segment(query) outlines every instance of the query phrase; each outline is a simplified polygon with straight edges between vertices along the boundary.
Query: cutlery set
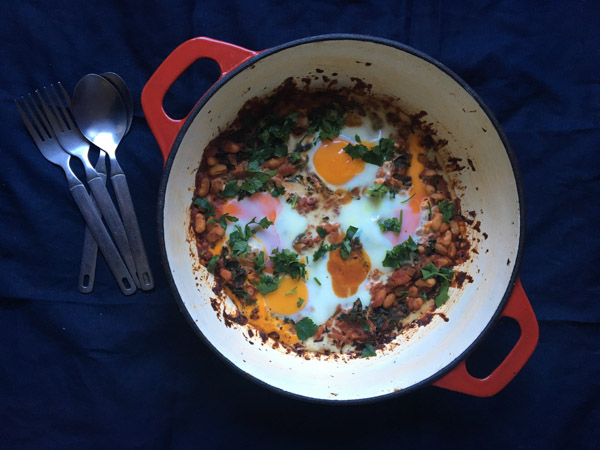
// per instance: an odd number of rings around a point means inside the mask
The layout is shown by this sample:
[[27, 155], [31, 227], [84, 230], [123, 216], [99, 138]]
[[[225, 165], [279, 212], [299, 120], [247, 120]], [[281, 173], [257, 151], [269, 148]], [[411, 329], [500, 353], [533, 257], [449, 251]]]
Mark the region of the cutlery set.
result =
[[[14, 101], [26, 127], [43, 156], [50, 162], [62, 168], [65, 174], [70, 191], [87, 225], [85, 233], [78, 287], [80, 292], [89, 293], [93, 290], [97, 253], [100, 249], [122, 293], [131, 296], [137, 289], [152, 290], [154, 283], [125, 175], [116, 158], [116, 148], [131, 126], [133, 111], [133, 102], [129, 90], [124, 82], [116, 73], [106, 73], [102, 75], [88, 74], [79, 81], [71, 98], [61, 83], [31, 93]], [[79, 159], [85, 170], [86, 182], [91, 194], [70, 167], [71, 156]], [[109, 157], [110, 179], [119, 209], [116, 208], [106, 186], [108, 175], [105, 156]], [[94, 167], [88, 157], [91, 144], [100, 149], [98, 161]]]

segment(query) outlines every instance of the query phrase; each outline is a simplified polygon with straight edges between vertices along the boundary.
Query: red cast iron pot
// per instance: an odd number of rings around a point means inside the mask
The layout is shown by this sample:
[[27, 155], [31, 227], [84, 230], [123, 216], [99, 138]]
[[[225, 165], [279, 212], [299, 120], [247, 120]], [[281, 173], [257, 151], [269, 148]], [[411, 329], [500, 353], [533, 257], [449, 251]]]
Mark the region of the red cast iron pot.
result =
[[[227, 43], [202, 37], [189, 40], [174, 50], [153, 74], [142, 92], [142, 104], [149, 125], [166, 160], [158, 205], [158, 217], [163, 261], [171, 286], [183, 312], [205, 342], [228, 362], [253, 379], [286, 394], [319, 401], [354, 402], [384, 398], [428, 384], [481, 397], [494, 395], [507, 385], [525, 364], [538, 342], [538, 323], [518, 278], [524, 235], [524, 210], [522, 185], [515, 157], [500, 126], [478, 96], [455, 74], [435, 60], [407, 46], [384, 39], [353, 35], [326, 35], [294, 41], [262, 52], [255, 52]], [[230, 124], [243, 104], [252, 97], [267, 95], [289, 77], [300, 79], [308, 75], [313, 76], [312, 86], [326, 86], [322, 76], [337, 78], [339, 86], [350, 85], [358, 78], [373, 86], [373, 92], [399, 98], [410, 112], [426, 111], [439, 136], [448, 140], [447, 152], [440, 153], [443, 162], [450, 156], [468, 161], [474, 169], [451, 173], [464, 211], [476, 211], [481, 231], [472, 238], [479, 242], [470, 260], [461, 267], [474, 280], [461, 288], [450, 290], [451, 299], [440, 308], [449, 321], [436, 316], [429, 324], [397, 339], [396, 344], [372, 357], [362, 359], [302, 358], [272, 347], [242, 326], [227, 326], [222, 313], [235, 311], [233, 303], [224, 299], [214, 311], [213, 277], [195, 261], [195, 247], [191, 238], [189, 212], [196, 171], [206, 144]], [[185, 119], [173, 120], [163, 110], [163, 99], [170, 86], [193, 63], [200, 58], [211, 58], [220, 65], [221, 77], [198, 102]], [[465, 358], [500, 317], [511, 317], [519, 323], [521, 335], [517, 343], [499, 366], [486, 379], [475, 378], [466, 371]]]

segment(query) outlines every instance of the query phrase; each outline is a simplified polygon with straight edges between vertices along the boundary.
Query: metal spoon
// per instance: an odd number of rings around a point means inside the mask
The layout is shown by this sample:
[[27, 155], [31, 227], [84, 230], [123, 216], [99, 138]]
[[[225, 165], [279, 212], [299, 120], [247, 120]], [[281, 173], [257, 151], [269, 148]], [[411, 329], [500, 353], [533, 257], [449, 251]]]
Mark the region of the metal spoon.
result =
[[133, 204], [125, 175], [116, 158], [116, 150], [127, 130], [127, 117], [124, 103], [118, 91], [107, 79], [95, 74], [88, 74], [82, 78], [76, 86], [72, 100], [72, 110], [82, 134], [91, 142], [101, 149], [109, 156], [111, 171], [111, 180], [125, 227], [137, 269], [137, 276], [144, 290], [149, 290], [153, 288], [154, 284]]
[[[88, 227], [86, 227], [85, 232], [81, 263], [79, 275], [78, 288], [79, 292], [84, 293], [91, 293], [94, 287], [97, 258], [98, 246]], [[116, 73], [108, 72], [101, 75], [110, 82], [117, 90], [122, 98], [126, 113], [127, 123], [125, 134], [127, 134], [132, 125], [133, 115], [133, 98], [124, 80]], [[105, 153], [101, 149], [95, 167], [96, 170], [106, 185], [107, 175]]]

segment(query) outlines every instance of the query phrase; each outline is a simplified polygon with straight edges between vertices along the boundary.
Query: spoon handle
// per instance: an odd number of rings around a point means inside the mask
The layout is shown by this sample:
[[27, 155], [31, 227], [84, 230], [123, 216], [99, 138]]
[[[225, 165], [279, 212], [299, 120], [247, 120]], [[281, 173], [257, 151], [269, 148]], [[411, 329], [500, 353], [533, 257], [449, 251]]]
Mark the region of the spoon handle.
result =
[[111, 180], [113, 188], [127, 233], [128, 238], [135, 262], [139, 281], [140, 281], [142, 290], [150, 290], [154, 288], [154, 282], [148, 261], [141, 233], [132, 200], [129, 189], [126, 177], [123, 171], [115, 158], [110, 157], [111, 175]]
[[94, 206], [88, 193], [83, 185], [80, 183], [70, 188], [71, 193], [95, 239], [104, 255], [107, 262], [123, 294], [130, 295], [136, 291], [136, 286], [133, 279], [104, 226], [98, 212]]
[[[88, 293], [92, 292], [94, 285], [97, 260], [98, 246], [88, 226], [86, 226], [85, 231], [81, 262], [79, 275], [78, 290], [82, 293]], [[105, 155], [104, 151], [99, 150], [98, 160], [95, 166], [96, 171], [106, 186], [107, 175], [106, 168]], [[97, 207], [96, 203], [92, 197], [93, 204]], [[98, 210], [99, 214], [101, 215], [100, 211]]]

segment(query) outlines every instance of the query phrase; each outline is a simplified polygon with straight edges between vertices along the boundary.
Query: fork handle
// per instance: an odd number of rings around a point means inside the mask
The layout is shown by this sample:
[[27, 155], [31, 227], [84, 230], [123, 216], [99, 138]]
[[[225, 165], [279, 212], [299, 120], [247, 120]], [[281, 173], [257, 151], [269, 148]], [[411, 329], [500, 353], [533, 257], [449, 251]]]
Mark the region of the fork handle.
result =
[[145, 291], [150, 290], [154, 288], [154, 282], [147, 257], [138, 222], [125, 175], [115, 159], [111, 158], [111, 180], [113, 188], [126, 229], [136, 266], [137, 270], [138, 278], [141, 284], [141, 289]]
[[123, 294], [130, 295], [136, 291], [136, 286], [134, 280], [128, 270], [116, 247], [112, 241], [106, 229], [98, 212], [94, 206], [88, 193], [82, 184], [78, 184], [70, 187], [70, 191], [91, 232], [106, 260], [108, 265], [116, 280]]

